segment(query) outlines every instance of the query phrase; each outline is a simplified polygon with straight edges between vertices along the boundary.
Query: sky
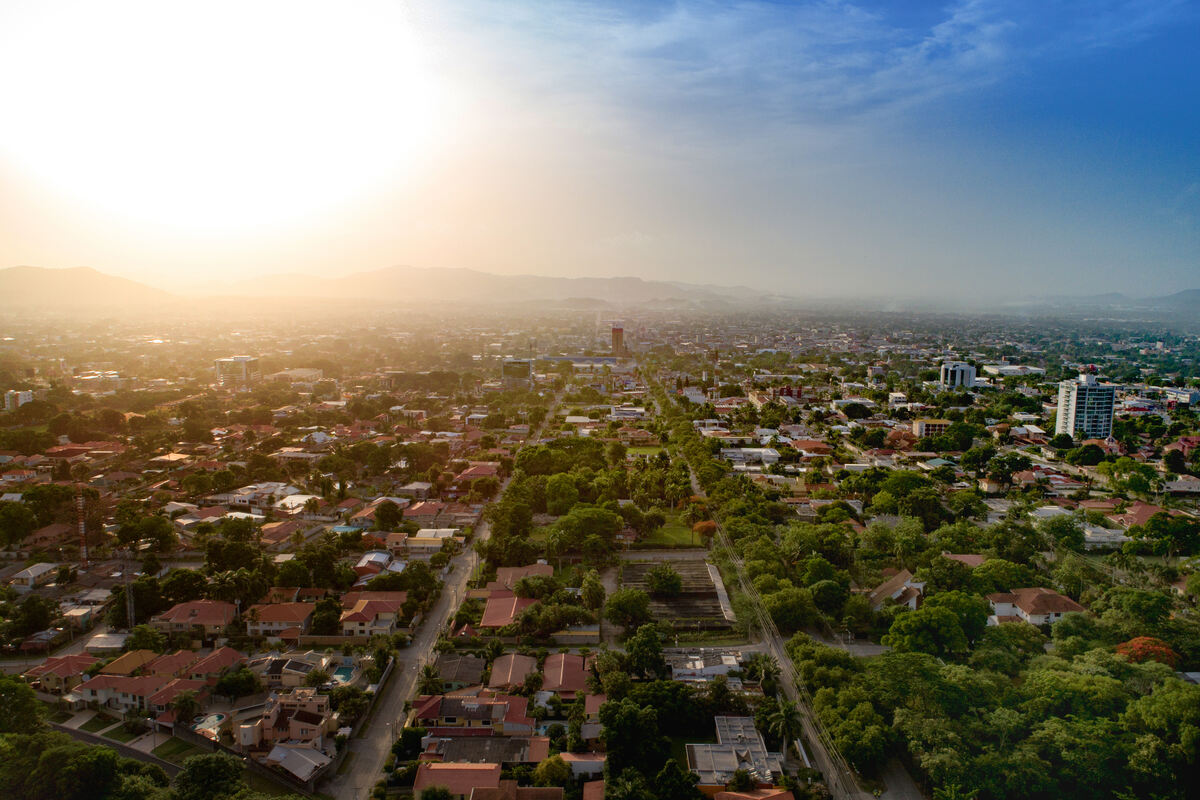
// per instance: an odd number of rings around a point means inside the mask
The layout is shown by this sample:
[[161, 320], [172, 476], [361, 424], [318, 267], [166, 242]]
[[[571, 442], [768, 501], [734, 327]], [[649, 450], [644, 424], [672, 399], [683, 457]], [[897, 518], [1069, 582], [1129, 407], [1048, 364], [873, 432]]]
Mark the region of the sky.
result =
[[525, 2], [521, 0], [163, 3], [156, 0], [0, 0], [0, 266], [90, 267], [168, 288], [233, 284], [251, 274], [341, 275], [393, 266], [464, 267], [514, 275], [623, 276], [754, 287], [807, 296], [997, 297], [1122, 292], [1143, 296], [1200, 287], [1200, 9], [1196, 3], [1148, 0], [915, 2]]

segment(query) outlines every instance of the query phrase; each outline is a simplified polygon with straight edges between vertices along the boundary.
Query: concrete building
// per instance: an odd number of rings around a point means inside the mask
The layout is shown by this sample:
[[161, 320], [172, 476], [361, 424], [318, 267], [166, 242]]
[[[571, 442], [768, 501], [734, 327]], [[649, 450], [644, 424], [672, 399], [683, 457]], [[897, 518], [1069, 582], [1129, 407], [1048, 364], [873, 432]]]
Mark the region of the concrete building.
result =
[[254, 383], [261, 379], [261, 373], [257, 357], [242, 355], [216, 359], [214, 363], [217, 380], [220, 385], [225, 386], [246, 385]]
[[1076, 379], [1060, 382], [1055, 433], [1069, 435], [1078, 440], [1093, 438], [1104, 439], [1111, 435], [1115, 400], [1115, 386], [1099, 384], [1094, 375], [1082, 374]]
[[977, 373], [975, 367], [965, 362], [948, 361], [941, 364], [940, 373], [940, 384], [947, 388], [970, 388], [975, 386]]
[[945, 433], [952, 423], [950, 420], [942, 419], [932, 419], [925, 418], [912, 421], [912, 432], [916, 437], [935, 436]]
[[32, 391], [7, 390], [4, 396], [4, 406], [6, 411], [14, 411], [21, 406], [34, 400]]
[[620, 357], [625, 354], [624, 333], [622, 326], [614, 325], [611, 330], [611, 352], [613, 356]]

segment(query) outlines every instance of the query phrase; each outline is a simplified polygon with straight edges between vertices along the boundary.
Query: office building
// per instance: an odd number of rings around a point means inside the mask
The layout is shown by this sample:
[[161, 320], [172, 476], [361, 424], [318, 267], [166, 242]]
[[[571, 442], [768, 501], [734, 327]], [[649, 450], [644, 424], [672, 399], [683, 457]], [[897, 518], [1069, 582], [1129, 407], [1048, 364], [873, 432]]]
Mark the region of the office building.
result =
[[510, 358], [503, 361], [501, 367], [501, 374], [502, 382], [505, 388], [528, 388], [532, 387], [533, 363], [530, 359], [516, 359]]
[[1055, 433], [1071, 435], [1074, 439], [1105, 439], [1111, 435], [1115, 398], [1115, 386], [1099, 384], [1094, 375], [1082, 374], [1077, 379], [1060, 382]]
[[611, 355], [618, 357], [625, 355], [624, 333], [623, 327], [614, 325], [611, 330]]
[[940, 384], [947, 388], [971, 388], [975, 386], [976, 380], [976, 368], [970, 364], [963, 362], [948, 361], [941, 364], [940, 375]]
[[223, 386], [247, 385], [256, 382], [262, 378], [257, 357], [241, 355], [216, 359], [215, 368], [218, 383]]
[[923, 418], [912, 421], [912, 433], [919, 438], [929, 436], [937, 436], [945, 433], [952, 423], [950, 420], [942, 419], [933, 419]]

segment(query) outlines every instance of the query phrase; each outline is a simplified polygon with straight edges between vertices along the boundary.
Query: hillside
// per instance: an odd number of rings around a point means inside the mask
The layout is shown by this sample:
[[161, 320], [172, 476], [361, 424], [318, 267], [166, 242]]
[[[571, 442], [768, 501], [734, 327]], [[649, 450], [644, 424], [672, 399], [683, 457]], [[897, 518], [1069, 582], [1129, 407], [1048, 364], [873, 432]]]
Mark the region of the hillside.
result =
[[137, 282], [105, 274], [88, 267], [53, 269], [25, 266], [0, 269], [0, 309], [38, 310], [43, 309], [78, 309], [109, 310], [149, 305], [171, 299], [175, 295]]

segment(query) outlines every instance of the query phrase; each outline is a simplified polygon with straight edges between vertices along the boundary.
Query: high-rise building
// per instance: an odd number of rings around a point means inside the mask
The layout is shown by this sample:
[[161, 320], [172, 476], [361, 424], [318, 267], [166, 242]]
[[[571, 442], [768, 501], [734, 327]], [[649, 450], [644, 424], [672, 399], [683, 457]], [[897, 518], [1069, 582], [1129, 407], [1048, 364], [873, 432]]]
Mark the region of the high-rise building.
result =
[[970, 388], [975, 386], [976, 378], [976, 368], [970, 363], [951, 361], [941, 363], [940, 378], [940, 383], [943, 387], [952, 388]]
[[1103, 439], [1111, 436], [1115, 399], [1115, 386], [1099, 383], [1093, 374], [1081, 374], [1077, 379], [1062, 381], [1059, 385], [1058, 405], [1055, 430], [1056, 434], [1067, 434], [1077, 439]]
[[614, 325], [611, 330], [611, 351], [613, 356], [621, 357], [625, 354], [624, 334], [623, 327]]
[[246, 385], [256, 382], [262, 378], [257, 357], [240, 355], [215, 359], [215, 370], [218, 383], [223, 386]]
[[5, 393], [4, 400], [4, 406], [6, 411], [14, 411], [21, 406], [32, 401], [34, 399], [32, 391], [24, 390], [9, 390]]

